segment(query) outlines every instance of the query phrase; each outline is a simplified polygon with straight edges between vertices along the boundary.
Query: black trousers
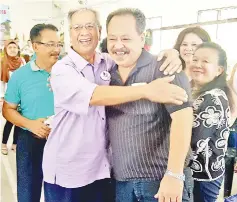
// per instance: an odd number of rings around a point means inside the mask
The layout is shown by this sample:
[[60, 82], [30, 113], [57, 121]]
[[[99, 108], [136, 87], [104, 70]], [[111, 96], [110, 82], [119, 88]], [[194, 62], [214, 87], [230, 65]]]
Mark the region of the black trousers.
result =
[[[2, 143], [3, 144], [7, 144], [9, 138], [13, 125], [11, 122], [7, 121], [6, 121], [3, 132]], [[15, 126], [13, 136], [13, 144], [17, 144], [18, 135], [19, 127]]]
[[233, 181], [234, 171], [235, 157], [233, 156], [226, 156], [225, 159], [225, 167], [226, 167], [224, 179], [224, 197], [229, 197], [231, 194], [232, 187]]
[[37, 139], [30, 131], [24, 130], [20, 128], [19, 132], [16, 155], [17, 167], [17, 190], [18, 202], [40, 202], [41, 192], [43, 180], [42, 162], [43, 156], [43, 152], [46, 140], [41, 139]]

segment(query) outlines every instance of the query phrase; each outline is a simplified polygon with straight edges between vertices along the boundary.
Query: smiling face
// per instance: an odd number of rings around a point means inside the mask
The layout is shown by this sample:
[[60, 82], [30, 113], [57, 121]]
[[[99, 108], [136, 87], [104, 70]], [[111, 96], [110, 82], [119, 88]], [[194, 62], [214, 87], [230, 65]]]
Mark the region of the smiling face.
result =
[[58, 33], [58, 32], [49, 29], [45, 29], [41, 31], [40, 34], [39, 40], [33, 43], [33, 48], [37, 55], [37, 58], [40, 58], [40, 60], [45, 61], [46, 64], [49, 63], [52, 65], [56, 63], [59, 57], [60, 52], [62, 47], [61, 47], [57, 45], [62, 43], [60, 43], [60, 39]]
[[181, 58], [186, 62], [184, 63], [188, 63], [192, 62], [193, 55], [198, 45], [199, 45], [203, 43], [202, 39], [197, 36], [197, 35], [193, 33], [189, 33], [188, 35], [187, 33], [182, 42], [180, 48], [180, 54]]
[[94, 53], [99, 41], [101, 29], [96, 18], [96, 14], [89, 10], [85, 10], [78, 12], [74, 13], [71, 19], [71, 25], [70, 32], [71, 42], [73, 49], [81, 55], [84, 56], [94, 54]]
[[18, 46], [14, 43], [10, 43], [7, 47], [6, 49], [8, 56], [13, 57], [17, 56], [19, 51]]
[[193, 61], [191, 67], [191, 76], [194, 82], [197, 86], [201, 87], [206, 84], [210, 82], [220, 75], [224, 70], [223, 67], [219, 66], [219, 58], [218, 51], [214, 49], [210, 48], [199, 48], [195, 53], [193, 57]]
[[108, 31], [107, 39], [107, 43], [108, 51], [111, 56], [118, 66], [129, 68], [129, 67], [133, 67], [135, 66], [137, 61], [141, 54], [142, 50], [144, 46], [144, 34], [139, 34], [137, 30], [136, 20], [132, 15], [126, 14], [128, 15], [122, 15], [114, 16], [109, 23], [108, 26], [107, 33]]

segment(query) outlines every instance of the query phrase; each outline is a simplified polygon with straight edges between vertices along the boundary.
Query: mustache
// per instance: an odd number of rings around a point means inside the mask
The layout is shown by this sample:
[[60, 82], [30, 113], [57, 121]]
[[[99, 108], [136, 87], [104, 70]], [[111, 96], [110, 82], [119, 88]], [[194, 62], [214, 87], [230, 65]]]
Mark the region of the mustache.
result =
[[113, 48], [112, 53], [118, 52], [122, 52], [129, 53], [129, 50], [125, 48], [121, 48], [119, 49], [114, 49]]
[[49, 54], [52, 56], [59, 56], [61, 54], [59, 53], [54, 52], [54, 53]]

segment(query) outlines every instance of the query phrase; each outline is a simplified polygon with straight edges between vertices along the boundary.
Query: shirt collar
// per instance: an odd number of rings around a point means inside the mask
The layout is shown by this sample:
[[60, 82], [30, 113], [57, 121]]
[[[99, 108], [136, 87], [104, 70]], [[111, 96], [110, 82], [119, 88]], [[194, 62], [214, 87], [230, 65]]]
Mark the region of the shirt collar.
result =
[[68, 52], [68, 55], [69, 57], [76, 66], [76, 70], [77, 68], [80, 72], [81, 71], [88, 65], [99, 65], [104, 59], [102, 55], [103, 54], [101, 54], [97, 52], [95, 53], [95, 57], [94, 64], [91, 64], [82, 57], [75, 51], [71, 48], [70, 48]]
[[142, 67], [144, 67], [151, 63], [152, 59], [153, 59], [153, 55], [148, 52], [147, 51], [143, 49], [141, 54], [137, 61], [136, 67], [134, 68], [138, 69]]
[[[136, 65], [131, 72], [130, 75], [132, 74], [141, 68], [146, 66], [150, 64], [154, 56], [145, 50], [143, 49], [141, 54], [137, 61]], [[117, 70], [118, 69], [118, 65], [116, 65], [114, 70]]]
[[34, 60], [30, 62], [30, 64], [32, 71], [40, 71], [41, 69], [36, 65], [35, 60]]

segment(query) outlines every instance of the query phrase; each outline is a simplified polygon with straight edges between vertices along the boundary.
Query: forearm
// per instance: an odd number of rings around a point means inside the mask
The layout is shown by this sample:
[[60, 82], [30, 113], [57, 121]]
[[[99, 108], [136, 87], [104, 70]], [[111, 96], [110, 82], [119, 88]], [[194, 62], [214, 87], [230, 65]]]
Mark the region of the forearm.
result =
[[[183, 119], [181, 118], [172, 120], [170, 136], [170, 147], [169, 154], [168, 165], [167, 169], [175, 173], [183, 173], [185, 159], [186, 159], [187, 155], [190, 145], [192, 130], [193, 117], [191, 111], [188, 116], [183, 117]], [[192, 111], [193, 110], [187, 108], [186, 110], [188, 110]]]
[[3, 117], [7, 120], [9, 121], [15, 125], [19, 127], [26, 128], [28, 129], [30, 124], [31, 124], [31, 120], [28, 119], [24, 117], [15, 109], [4, 109], [3, 107]]
[[90, 102], [90, 105], [94, 105], [105, 106], [116, 105], [134, 101], [144, 98], [144, 86], [130, 86], [126, 87], [112, 86], [97, 86], [95, 89]]

